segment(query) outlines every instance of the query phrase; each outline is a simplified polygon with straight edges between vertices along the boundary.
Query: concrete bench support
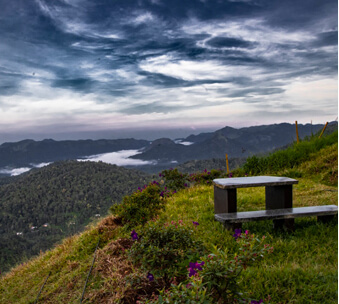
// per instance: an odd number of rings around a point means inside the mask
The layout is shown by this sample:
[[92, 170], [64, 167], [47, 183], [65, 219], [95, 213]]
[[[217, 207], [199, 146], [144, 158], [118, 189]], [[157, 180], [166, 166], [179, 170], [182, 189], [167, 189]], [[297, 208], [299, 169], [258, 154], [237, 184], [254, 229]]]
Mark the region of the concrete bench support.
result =
[[230, 213], [237, 212], [237, 192], [235, 188], [231, 189], [223, 189], [216, 187], [214, 187], [214, 212], [215, 214], [220, 213]]
[[[265, 192], [266, 210], [283, 209], [288, 208], [292, 208], [293, 203], [292, 192], [292, 185], [280, 185], [275, 186], [265, 186]], [[273, 224], [275, 229], [279, 229], [285, 226], [289, 230], [294, 230], [294, 219], [284, 219], [282, 220], [273, 220]]]

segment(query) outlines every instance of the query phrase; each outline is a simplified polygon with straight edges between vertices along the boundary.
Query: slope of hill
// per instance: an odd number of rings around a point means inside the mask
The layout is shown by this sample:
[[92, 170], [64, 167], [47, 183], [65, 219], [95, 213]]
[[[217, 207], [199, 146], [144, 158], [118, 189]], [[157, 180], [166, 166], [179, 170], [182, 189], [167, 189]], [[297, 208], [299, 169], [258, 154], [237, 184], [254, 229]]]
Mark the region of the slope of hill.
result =
[[[88, 228], [84, 233], [64, 240], [63, 244], [14, 269], [0, 278], [0, 303], [33, 303], [40, 295], [38, 303], [78, 303], [81, 299], [92, 262], [95, 261], [85, 292], [83, 303], [136, 303], [141, 296], [148, 298], [159, 289], [163, 288], [164, 277], [152, 275], [154, 269], [150, 268], [144, 270], [131, 259], [131, 246], [138, 243], [138, 233], [143, 230], [141, 226], [134, 227], [135, 232], [126, 231], [114, 217], [110, 216], [99, 223]], [[236, 291], [243, 292], [242, 296], [251, 298], [245, 303], [263, 303], [258, 299], [264, 299], [265, 303], [337, 303], [337, 286], [338, 280], [337, 265], [338, 231], [337, 220], [327, 224], [317, 223], [315, 218], [296, 219], [296, 231], [289, 234], [283, 231], [274, 231], [269, 221], [245, 223], [243, 228], [253, 233], [262, 241], [264, 235], [274, 249], [273, 253], [245, 268], [237, 274]], [[241, 256], [233, 232], [225, 231], [219, 222], [214, 221], [213, 210], [213, 186], [197, 186], [180, 191], [165, 201], [165, 209], [153, 223], [165, 231], [165, 227], [195, 226], [192, 232], [194, 239], [201, 241], [206, 249], [206, 255], [211, 261], [223, 252], [222, 261], [227, 261], [227, 267]], [[337, 142], [331, 142], [310, 154], [307, 161], [281, 169], [287, 174], [300, 174], [299, 184], [294, 187], [294, 205], [299, 206], [338, 204], [337, 168], [332, 187], [325, 180], [319, 179], [319, 174], [335, 171], [338, 159]], [[265, 192], [260, 188], [243, 189], [238, 193], [239, 211], [263, 209]], [[194, 294], [201, 288], [199, 275], [189, 279], [188, 272], [186, 277], [171, 278], [175, 285], [178, 280], [184, 284], [179, 287], [170, 287], [172, 291], [177, 289], [182, 298]], [[204, 303], [215, 303], [211, 289], [204, 290], [208, 297]], [[164, 303], [159, 300], [146, 303]], [[98, 243], [98, 251], [93, 254]], [[204, 265], [200, 265], [204, 274]], [[221, 278], [214, 283], [221, 283]], [[204, 289], [200, 290], [202, 298]]]
[[19, 177], [8, 183], [0, 186], [0, 269], [5, 272], [10, 267], [24, 259], [36, 254], [41, 250], [49, 249], [52, 245], [69, 235], [80, 231], [92, 220], [97, 217], [106, 215], [110, 206], [115, 202], [120, 202], [123, 197], [133, 191], [139, 186], [147, 183], [150, 178], [147, 174], [141, 172], [103, 163], [68, 161], [61, 161], [40, 169], [36, 169]]

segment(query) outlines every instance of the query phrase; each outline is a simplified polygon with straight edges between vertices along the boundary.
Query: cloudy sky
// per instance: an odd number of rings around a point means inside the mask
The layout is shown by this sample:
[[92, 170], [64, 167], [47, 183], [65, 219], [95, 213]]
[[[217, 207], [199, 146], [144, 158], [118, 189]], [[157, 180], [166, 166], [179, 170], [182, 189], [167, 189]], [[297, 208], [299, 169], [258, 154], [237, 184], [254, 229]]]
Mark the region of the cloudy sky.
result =
[[282, 122], [323, 123], [336, 119], [338, 110], [337, 64], [338, 60], [338, 0], [114, 0], [0, 0], [0, 141], [21, 139], [29, 136], [42, 138], [119, 136], [135, 134], [145, 138], [154, 130], [181, 129], [191, 133], [205, 129], [214, 130], [226, 126], [239, 127]]

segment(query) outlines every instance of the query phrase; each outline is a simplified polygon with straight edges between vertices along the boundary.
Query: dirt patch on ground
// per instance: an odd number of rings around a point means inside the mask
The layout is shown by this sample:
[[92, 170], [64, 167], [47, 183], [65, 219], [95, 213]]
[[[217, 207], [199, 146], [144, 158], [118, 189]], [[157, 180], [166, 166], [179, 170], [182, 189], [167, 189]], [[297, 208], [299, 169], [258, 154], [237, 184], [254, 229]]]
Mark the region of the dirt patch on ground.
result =
[[105, 239], [108, 240], [112, 239], [116, 236], [117, 230], [118, 227], [119, 229], [122, 225], [121, 218], [120, 218], [113, 216], [108, 216], [99, 223], [97, 227], [98, 231], [101, 236], [101, 239]]
[[132, 246], [134, 241], [130, 239], [124, 239], [122, 238], [111, 242], [97, 252], [96, 264], [93, 270], [93, 276], [99, 277], [102, 284], [101, 288], [94, 290], [89, 290], [86, 298], [91, 303], [106, 304], [117, 303], [134, 304], [142, 297], [148, 297], [158, 290], [163, 288], [165, 283], [160, 280], [156, 281], [149, 281], [144, 272], [142, 272], [129, 261], [126, 252]]

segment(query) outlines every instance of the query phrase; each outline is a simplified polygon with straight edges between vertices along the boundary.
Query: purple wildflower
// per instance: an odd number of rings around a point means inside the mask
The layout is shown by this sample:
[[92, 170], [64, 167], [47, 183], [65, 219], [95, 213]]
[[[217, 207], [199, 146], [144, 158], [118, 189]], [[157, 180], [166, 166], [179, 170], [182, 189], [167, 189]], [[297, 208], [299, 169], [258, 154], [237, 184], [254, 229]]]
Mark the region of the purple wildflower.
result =
[[231, 172], [229, 175], [229, 178], [232, 178], [233, 176], [233, 174]]
[[202, 266], [206, 263], [202, 262], [200, 264], [196, 262], [195, 265], [196, 269], [201, 271], [202, 270]]
[[138, 235], [134, 229], [131, 233], [131, 236], [133, 240], [138, 240], [138, 238], [139, 240]]
[[192, 225], [198, 226], [199, 224], [199, 223], [195, 221], [191, 222], [194, 224]]
[[195, 276], [194, 275], [198, 272], [193, 268], [189, 268], [189, 277]]
[[203, 264], [204, 266], [204, 262], [199, 263], [195, 262], [195, 263], [190, 262], [189, 265], [189, 277], [194, 276], [197, 272], [197, 270], [201, 271], [202, 269]]
[[233, 236], [236, 240], [237, 239], [240, 237], [241, 233], [241, 229], [235, 229], [235, 232]]
[[147, 278], [148, 278], [150, 282], [154, 280], [154, 276], [149, 272], [148, 271]]
[[159, 173], [159, 177], [162, 177], [162, 173]]
[[259, 301], [253, 300], [252, 299], [251, 304], [259, 304], [263, 303], [263, 301], [261, 298]]

